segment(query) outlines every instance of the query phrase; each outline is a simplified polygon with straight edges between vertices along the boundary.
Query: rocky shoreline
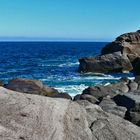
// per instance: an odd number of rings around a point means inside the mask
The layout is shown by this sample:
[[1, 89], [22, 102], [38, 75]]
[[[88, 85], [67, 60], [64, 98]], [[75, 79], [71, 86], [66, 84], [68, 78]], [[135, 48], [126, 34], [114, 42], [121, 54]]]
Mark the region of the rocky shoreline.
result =
[[36, 80], [22, 79], [15, 79], [10, 81], [6, 85], [1, 82], [0, 93], [0, 103], [1, 107], [0, 110], [2, 113], [0, 116], [0, 125], [1, 129], [0, 134], [0, 139], [5, 139], [8, 134], [8, 139], [23, 140], [37, 139], [44, 140], [44, 139], [51, 140], [70, 140], [81, 139], [92, 140], [103, 139], [108, 140], [109, 137], [112, 140], [132, 140], [134, 139], [139, 140], [140, 138], [139, 131], [140, 133], [140, 76], [136, 76], [134, 80], [130, 80], [127, 78], [121, 78], [119, 83], [107, 85], [105, 86], [101, 85], [88, 88], [84, 90], [82, 94], [75, 96], [73, 100], [69, 94], [65, 93], [59, 93], [56, 89], [45, 86], [42, 82]]
[[6, 84], [0, 82], [0, 113], [1, 111], [0, 120], [0, 139], [3, 140], [140, 140], [140, 77], [139, 62], [140, 50], [140, 33], [138, 30], [137, 32], [129, 33], [121, 35], [113, 42], [104, 47], [100, 56], [89, 58], [83, 58], [79, 59], [80, 64], [79, 68], [79, 72], [111, 73], [114, 72], [133, 72], [135, 76], [135, 80], [131, 80], [126, 77], [122, 77], [118, 83], [106, 85], [106, 86], [101, 85], [88, 87], [81, 94], [77, 95], [73, 98], [67, 93], [60, 93], [54, 88], [44, 85], [41, 81], [19, 78], [11, 80]]

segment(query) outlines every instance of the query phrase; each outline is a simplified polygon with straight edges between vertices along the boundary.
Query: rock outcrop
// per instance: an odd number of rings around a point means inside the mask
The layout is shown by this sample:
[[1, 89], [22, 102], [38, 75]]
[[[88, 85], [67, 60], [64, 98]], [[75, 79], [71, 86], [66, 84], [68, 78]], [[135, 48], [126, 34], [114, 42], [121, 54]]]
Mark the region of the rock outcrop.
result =
[[[81, 100], [86, 100], [94, 104], [96, 104], [100, 106], [104, 111], [117, 115], [124, 118], [137, 125], [140, 126], [140, 76], [137, 76], [134, 80], [130, 80], [127, 78], [121, 78], [119, 83], [107, 85], [107, 86], [100, 85], [98, 86], [89, 87], [83, 91], [84, 92], [80, 95], [75, 96], [74, 100], [76, 101]], [[86, 97], [87, 94], [87, 98], [83, 98], [84, 96]], [[93, 99], [92, 97], [93, 95]]]
[[121, 106], [126, 107], [128, 111], [127, 111], [128, 113], [126, 115], [126, 119], [127, 119], [137, 125], [140, 126], [140, 91], [136, 91], [138, 92], [134, 92], [120, 95], [115, 96], [113, 99], [117, 105]]
[[69, 94], [65, 93], [59, 93], [56, 89], [48, 87], [49, 86], [43, 85], [44, 84], [40, 81], [27, 79], [16, 78], [18, 79], [16, 79], [9, 81], [10, 82], [6, 85], [4, 86], [8, 89], [10, 89], [16, 91], [30, 94], [34, 94], [46, 96], [50, 97], [63, 98], [71, 99], [71, 96]]
[[132, 140], [132, 139], [136, 140], [140, 140], [140, 128], [125, 120], [112, 114], [104, 112], [99, 106], [91, 104], [90, 102], [86, 101], [72, 102], [74, 101], [64, 99], [52, 98], [35, 95], [20, 93], [13, 91], [0, 87], [0, 113], [1, 111], [0, 120], [0, 139], [3, 140], [98, 140]]
[[138, 31], [136, 32], [132, 32], [121, 35], [120, 36], [116, 38], [116, 40], [108, 44], [102, 49], [101, 54], [101, 55], [97, 57], [87, 58], [83, 58], [79, 59], [80, 64], [79, 67], [79, 72], [84, 72], [103, 73], [122, 72], [132, 72], [136, 75], [140, 75], [140, 69], [139, 71], [140, 63], [140, 32]]
[[83, 91], [83, 94], [87, 94], [91, 95], [100, 100], [103, 100], [101, 99], [109, 95], [111, 98], [115, 96], [117, 94], [122, 93], [126, 93], [130, 90], [129, 89], [126, 83], [122, 82], [119, 82], [119, 83], [107, 85], [107, 86], [100, 85], [98, 86], [93, 86], [89, 87]]
[[117, 105], [111, 98], [107, 96], [108, 97], [104, 97], [102, 101], [100, 102], [99, 106], [105, 111], [111, 113], [115, 115], [117, 115], [123, 118], [125, 118], [125, 113], [126, 115], [127, 108], [121, 106], [117, 106]]
[[79, 59], [80, 64], [79, 69], [80, 72], [86, 72], [103, 73], [120, 72], [128, 72], [132, 70], [133, 68], [127, 56], [121, 54], [121, 52], [117, 52], [112, 54], [102, 55], [97, 57], [91, 58], [85, 58]]
[[103, 48], [101, 53], [102, 55], [107, 54], [113, 53], [116, 52], [121, 51], [122, 54], [132, 54], [140, 56], [140, 32], [138, 31], [136, 32], [132, 32], [123, 34], [116, 38], [116, 40], [110, 43]]

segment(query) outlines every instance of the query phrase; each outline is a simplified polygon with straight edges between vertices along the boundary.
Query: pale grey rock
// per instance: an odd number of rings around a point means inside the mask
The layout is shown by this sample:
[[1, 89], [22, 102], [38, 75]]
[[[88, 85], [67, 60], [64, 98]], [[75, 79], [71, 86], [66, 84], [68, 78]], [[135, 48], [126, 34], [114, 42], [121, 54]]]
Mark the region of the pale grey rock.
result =
[[131, 81], [131, 83], [130, 81], [128, 85], [130, 92], [136, 91], [138, 88], [138, 83], [134, 82], [136, 81]]
[[[92, 131], [93, 139], [100, 140], [138, 140], [140, 136], [140, 129], [138, 126], [136, 129], [136, 126], [129, 122], [123, 119], [118, 116], [102, 111], [102, 109], [98, 106], [90, 103], [85, 100], [86, 101], [80, 101], [79, 104], [83, 106], [86, 109], [87, 113], [87, 117], [91, 131]], [[137, 129], [138, 127], [138, 131]], [[138, 132], [138, 136], [137, 134]]]
[[125, 120], [119, 117], [103, 111], [99, 106], [92, 104], [86, 100], [74, 102], [70, 100], [63, 99], [57, 98], [52, 98], [35, 95], [20, 93], [13, 91], [0, 87], [0, 140], [140, 140], [140, 128]]

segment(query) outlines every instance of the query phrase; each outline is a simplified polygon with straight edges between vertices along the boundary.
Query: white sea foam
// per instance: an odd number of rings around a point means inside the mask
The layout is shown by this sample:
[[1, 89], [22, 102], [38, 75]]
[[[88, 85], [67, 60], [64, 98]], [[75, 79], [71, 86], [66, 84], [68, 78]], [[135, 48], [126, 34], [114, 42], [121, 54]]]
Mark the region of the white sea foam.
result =
[[66, 62], [64, 63], [60, 63], [62, 64], [58, 63], [44, 64], [38, 64], [38, 66], [43, 67], [50, 67], [54, 66], [59, 67], [70, 67], [74, 66], [79, 65], [79, 62]]
[[55, 87], [55, 89], [56, 89], [60, 92], [65, 92], [69, 93], [72, 97], [78, 94], [81, 94], [83, 90], [87, 88], [89, 86], [87, 86], [83, 84], [79, 85], [66, 85], [58, 87]]
[[109, 83], [104, 84], [104, 86], [107, 86], [111, 84], [112, 83], [107, 82]]
[[69, 62], [68, 63], [64, 63], [59, 65], [59, 67], [67, 67], [68, 66], [69, 67], [79, 65], [79, 62], [72, 62], [74, 63]]

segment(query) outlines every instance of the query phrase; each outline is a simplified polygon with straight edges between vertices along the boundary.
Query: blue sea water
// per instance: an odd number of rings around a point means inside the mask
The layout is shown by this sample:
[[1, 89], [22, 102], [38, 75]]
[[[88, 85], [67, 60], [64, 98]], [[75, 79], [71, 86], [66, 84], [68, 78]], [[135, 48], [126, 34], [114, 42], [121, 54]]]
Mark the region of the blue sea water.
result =
[[82, 90], [91, 85], [95, 85], [112, 83], [117, 81], [121, 76], [128, 76], [132, 77], [133, 75], [129, 74], [127, 75], [123, 74], [101, 75], [96, 75], [92, 73], [85, 74], [81, 74], [77, 72], [79, 63], [78, 64], [78, 59], [82, 57], [87, 57], [99, 55], [101, 50], [108, 42], [0, 42], [0, 80], [2, 80], [6, 83], [10, 80], [16, 78], [23, 78], [36, 79], [40, 80], [47, 85], [55, 88], [62, 92], [67, 92], [73, 96], [82, 92]]

